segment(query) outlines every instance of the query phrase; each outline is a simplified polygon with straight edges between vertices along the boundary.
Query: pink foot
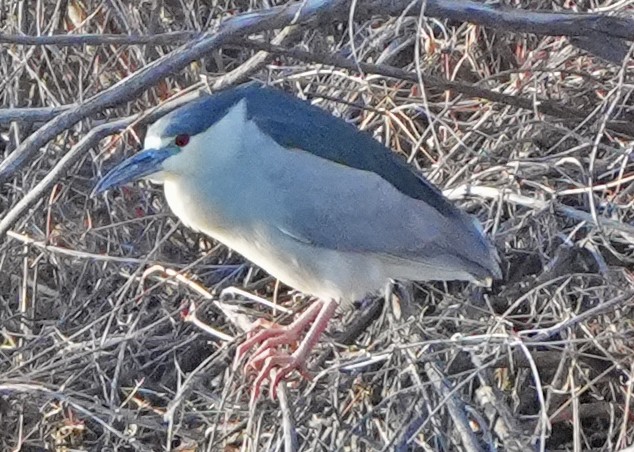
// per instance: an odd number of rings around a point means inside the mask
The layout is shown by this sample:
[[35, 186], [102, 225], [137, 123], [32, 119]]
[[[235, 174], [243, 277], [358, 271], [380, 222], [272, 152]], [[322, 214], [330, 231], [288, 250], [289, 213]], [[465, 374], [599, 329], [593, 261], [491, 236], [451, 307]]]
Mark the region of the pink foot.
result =
[[[280, 326], [264, 320], [255, 321], [254, 330], [259, 329], [259, 331], [250, 333], [248, 339], [237, 348], [234, 366], [236, 368], [251, 348], [257, 347], [250, 358], [244, 366], [244, 370], [248, 373], [252, 369], [258, 373], [254, 382], [252, 397], [254, 401], [259, 397], [261, 387], [265, 381], [269, 380], [270, 394], [273, 400], [276, 396], [278, 383], [294, 371], [298, 371], [304, 378], [311, 378], [305, 366], [310, 352], [327, 326], [328, 322], [335, 312], [337, 305], [334, 301], [325, 302], [319, 301], [313, 304], [297, 319], [288, 326]], [[296, 350], [291, 354], [279, 349], [283, 346], [291, 346], [300, 341], [302, 333], [310, 324], [310, 328]]]

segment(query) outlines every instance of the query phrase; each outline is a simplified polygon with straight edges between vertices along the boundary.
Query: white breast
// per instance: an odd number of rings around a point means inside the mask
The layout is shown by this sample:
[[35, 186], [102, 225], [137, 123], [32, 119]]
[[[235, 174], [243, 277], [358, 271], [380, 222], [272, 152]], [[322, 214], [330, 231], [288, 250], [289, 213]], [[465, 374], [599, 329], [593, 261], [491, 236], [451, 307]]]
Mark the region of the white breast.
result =
[[165, 194], [170, 207], [185, 225], [206, 234], [229, 247], [286, 284], [304, 293], [324, 299], [332, 299], [344, 302], [350, 302], [361, 299], [369, 293], [381, 290], [389, 278], [381, 262], [368, 256], [352, 253], [347, 253], [317, 248], [297, 240], [265, 222], [244, 222], [230, 226], [223, 220], [222, 215], [198, 198], [198, 193], [186, 184], [180, 184], [167, 180], [165, 184]]

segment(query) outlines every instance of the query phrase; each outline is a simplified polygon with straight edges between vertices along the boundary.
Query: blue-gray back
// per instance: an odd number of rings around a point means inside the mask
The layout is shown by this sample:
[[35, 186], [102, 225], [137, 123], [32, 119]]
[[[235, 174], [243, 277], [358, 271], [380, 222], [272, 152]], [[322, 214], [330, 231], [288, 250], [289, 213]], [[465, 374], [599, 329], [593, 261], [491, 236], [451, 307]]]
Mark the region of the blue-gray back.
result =
[[440, 191], [420, 175], [416, 174], [407, 163], [367, 133], [319, 108], [283, 91], [262, 86], [256, 83], [250, 83], [209, 96], [203, 97], [181, 107], [167, 115], [152, 126], [164, 136], [183, 134], [195, 135], [205, 130], [225, 116], [229, 109], [241, 100], [246, 99], [248, 117], [256, 123], [261, 130], [269, 135], [282, 146], [304, 150], [326, 159], [361, 170], [370, 171], [379, 175], [407, 196], [424, 201], [446, 217], [461, 217], [460, 211], [442, 196]]

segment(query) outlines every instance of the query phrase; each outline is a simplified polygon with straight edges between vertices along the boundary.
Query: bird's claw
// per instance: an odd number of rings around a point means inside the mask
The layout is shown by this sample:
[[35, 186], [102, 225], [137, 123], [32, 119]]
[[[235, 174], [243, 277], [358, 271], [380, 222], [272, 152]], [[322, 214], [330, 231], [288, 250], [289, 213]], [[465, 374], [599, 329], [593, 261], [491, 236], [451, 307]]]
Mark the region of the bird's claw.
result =
[[268, 321], [256, 321], [253, 327], [258, 329], [251, 334], [244, 343], [239, 346], [236, 352], [234, 364], [235, 370], [251, 348], [258, 346], [244, 366], [248, 374], [257, 373], [253, 386], [253, 400], [259, 398], [262, 386], [268, 379], [271, 398], [275, 400], [277, 393], [277, 387], [281, 380], [296, 370], [302, 376], [307, 379], [313, 378], [305, 367], [305, 359], [295, 353], [291, 354], [279, 350], [280, 346], [286, 345], [292, 348], [298, 342], [299, 334], [295, 329], [274, 324]]
[[[267, 329], [259, 322], [254, 322], [259, 324], [253, 327], [260, 329], [250, 332], [247, 336], [247, 340], [238, 346], [235, 357], [234, 366], [234, 370], [239, 364], [249, 351], [254, 345], [260, 344], [253, 354], [256, 356], [268, 349], [281, 345], [291, 345], [298, 341], [297, 335], [289, 331], [286, 327], [282, 327], [267, 321], [264, 321], [269, 323], [270, 327]], [[248, 367], [252, 359], [244, 366]]]
[[[286, 326], [280, 326], [267, 321], [255, 321], [254, 326], [256, 332], [250, 335], [237, 349], [234, 364], [235, 370], [249, 350], [256, 348], [251, 357], [247, 362], [245, 366], [247, 373], [258, 372], [253, 387], [253, 395], [252, 400], [256, 401], [260, 394], [260, 389], [263, 383], [268, 380], [271, 398], [275, 399], [279, 382], [294, 371], [298, 371], [303, 378], [312, 379], [305, 366], [310, 352], [327, 325], [328, 321], [334, 313], [337, 305], [334, 301], [327, 302], [319, 301], [314, 303], [294, 321]], [[303, 335], [304, 330], [309, 331]]]
[[294, 354], [290, 355], [282, 352], [275, 352], [272, 350], [267, 350], [253, 357], [246, 365], [256, 368], [260, 365], [262, 366], [254, 382], [253, 387], [252, 399], [256, 401], [259, 397], [262, 384], [269, 379], [270, 396], [273, 401], [277, 396], [277, 388], [279, 384], [283, 379], [294, 371], [298, 371], [303, 378], [311, 379], [312, 377], [305, 367], [305, 361]]

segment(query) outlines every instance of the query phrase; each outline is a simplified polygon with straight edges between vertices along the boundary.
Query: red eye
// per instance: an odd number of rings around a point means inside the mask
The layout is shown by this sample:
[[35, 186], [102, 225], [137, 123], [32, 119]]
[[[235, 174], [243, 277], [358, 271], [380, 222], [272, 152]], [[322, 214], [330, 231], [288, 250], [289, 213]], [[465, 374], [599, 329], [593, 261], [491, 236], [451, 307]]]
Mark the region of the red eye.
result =
[[180, 147], [186, 146], [189, 142], [190, 138], [190, 136], [186, 134], [182, 134], [175, 137], [175, 144]]

